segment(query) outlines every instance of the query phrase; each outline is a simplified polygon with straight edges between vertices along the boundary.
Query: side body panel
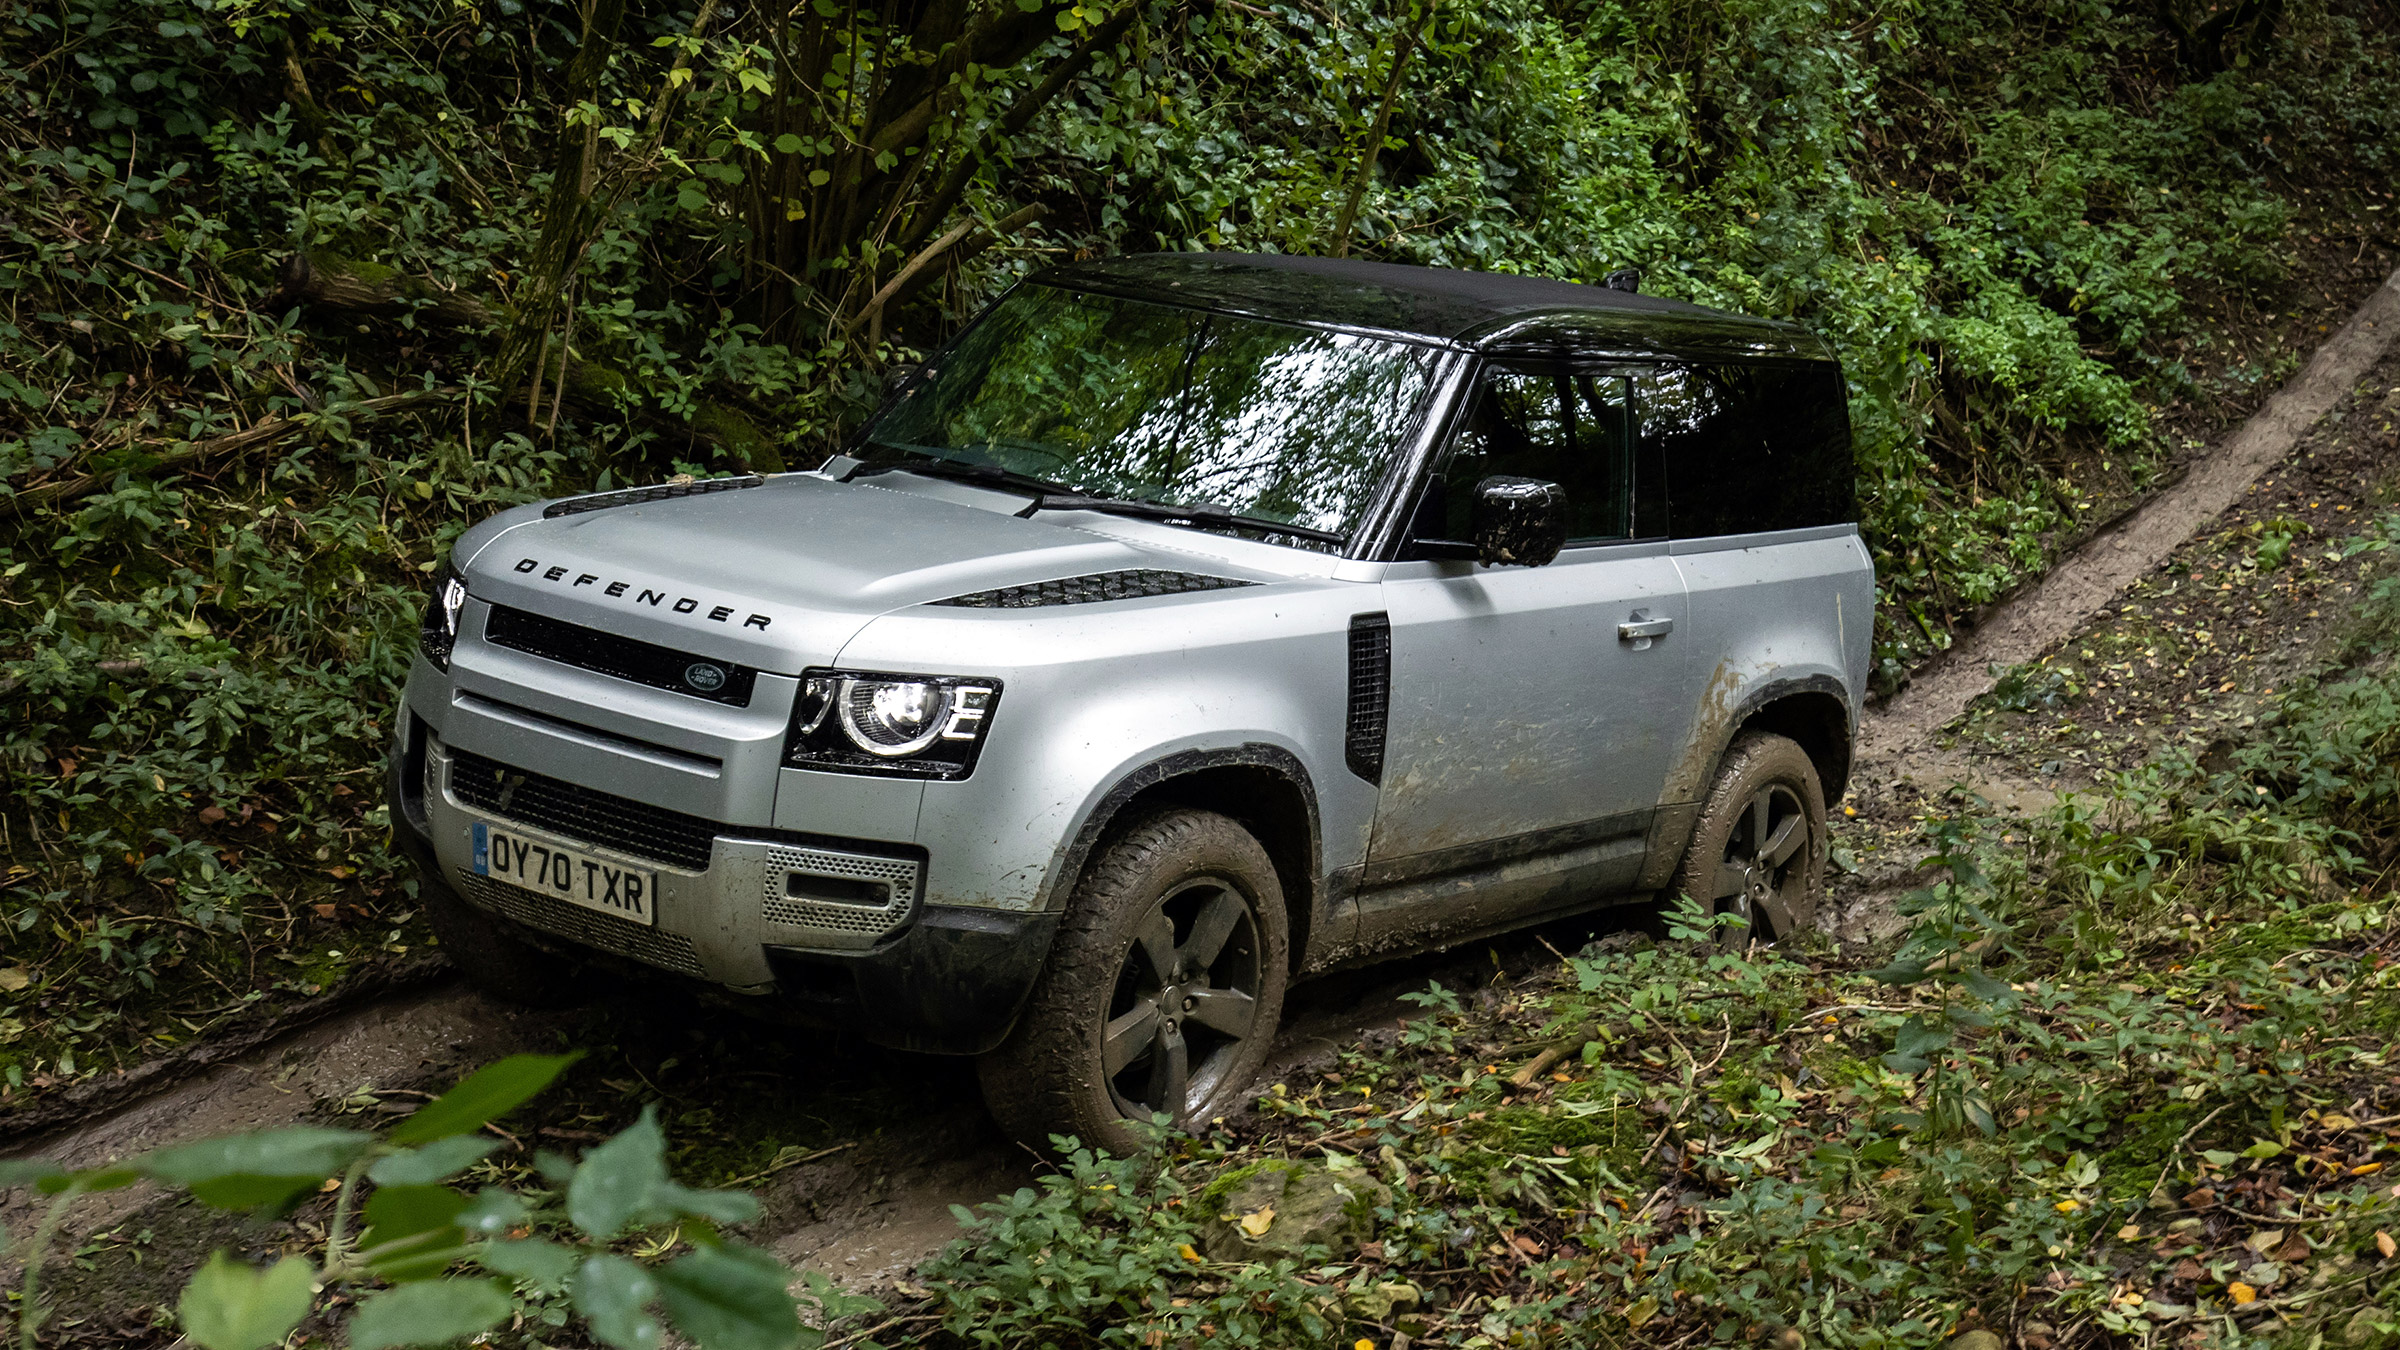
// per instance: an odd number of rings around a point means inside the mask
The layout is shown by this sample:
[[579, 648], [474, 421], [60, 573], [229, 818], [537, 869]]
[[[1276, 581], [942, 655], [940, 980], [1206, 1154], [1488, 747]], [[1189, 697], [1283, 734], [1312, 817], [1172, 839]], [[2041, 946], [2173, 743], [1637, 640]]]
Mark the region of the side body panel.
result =
[[1356, 888], [1357, 955], [1416, 946], [1577, 903], [1634, 883], [1652, 813], [1691, 716], [1690, 648], [1679, 632], [1638, 642], [1619, 637], [1619, 622], [1680, 619], [1685, 607], [1682, 579], [1662, 542], [1575, 548], [1539, 568], [1488, 568], [1453, 562], [1395, 563], [1382, 588], [1392, 634], [1390, 723], [1373, 840]]
[[1696, 719], [1666, 782], [1665, 803], [1695, 806], [1705, 795], [1715, 764], [1744, 718], [1777, 697], [1805, 692], [1830, 695], [1842, 702], [1851, 732], [1857, 726], [1871, 645], [1874, 593], [1872, 562], [1854, 527], [1845, 525], [1744, 536], [1676, 542], [1671, 550], [1689, 592], [1691, 653], [1700, 693]]
[[[1372, 584], [1320, 581], [1097, 605], [1025, 611], [916, 608], [879, 617], [843, 649], [838, 663], [848, 669], [937, 670], [993, 675], [1004, 684], [976, 770], [964, 781], [926, 783], [913, 834], [930, 858], [925, 896], [933, 904], [1023, 912], [1063, 905], [1088, 824], [1120, 787], [1160, 762], [1291, 762], [1305, 775], [1318, 815], [1316, 875], [1359, 864], [1365, 853], [1375, 791], [1343, 767], [1348, 625], [1352, 616], [1381, 604]], [[784, 770], [776, 824], [806, 831], [844, 787], [842, 775]]]

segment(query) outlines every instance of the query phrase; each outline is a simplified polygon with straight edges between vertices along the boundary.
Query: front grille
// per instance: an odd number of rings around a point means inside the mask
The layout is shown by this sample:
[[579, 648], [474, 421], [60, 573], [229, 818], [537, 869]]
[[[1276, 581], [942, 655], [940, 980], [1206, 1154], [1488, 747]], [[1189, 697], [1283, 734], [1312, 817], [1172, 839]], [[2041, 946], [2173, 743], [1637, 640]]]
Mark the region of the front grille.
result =
[[486, 623], [485, 640], [494, 645], [628, 681], [737, 707], [749, 706], [758, 671], [738, 664], [705, 658], [510, 607], [492, 605]]
[[1240, 579], [1155, 569], [1131, 569], [1055, 580], [970, 593], [931, 603], [944, 606], [988, 608], [1032, 608], [1141, 598], [1250, 586], [1258, 583]]
[[544, 508], [544, 518], [555, 518], [623, 506], [702, 495], [761, 486], [764, 480], [758, 475], [741, 475], [693, 481], [675, 482], [585, 495], [552, 502]]
[[525, 772], [468, 751], [452, 750], [449, 788], [461, 803], [487, 813], [676, 868], [703, 872], [709, 867], [717, 826], [702, 818], [650, 805], [541, 775]]
[[1354, 774], [1369, 782], [1379, 782], [1384, 763], [1390, 692], [1390, 626], [1387, 614], [1354, 615], [1349, 631], [1349, 687], [1346, 718], [1345, 761]]
[[[905, 924], [914, 906], [919, 888], [920, 864], [914, 860], [876, 857], [778, 845], [768, 850], [762, 913], [769, 923], [809, 930], [878, 937]], [[881, 903], [792, 894], [795, 881], [804, 887], [811, 876], [831, 878], [837, 885], [826, 890], [850, 889], [871, 893], [874, 887], [881, 887]]]
[[457, 874], [458, 884], [469, 902], [526, 926], [604, 952], [696, 978], [704, 977], [694, 944], [683, 935], [633, 923], [492, 880], [461, 869]]

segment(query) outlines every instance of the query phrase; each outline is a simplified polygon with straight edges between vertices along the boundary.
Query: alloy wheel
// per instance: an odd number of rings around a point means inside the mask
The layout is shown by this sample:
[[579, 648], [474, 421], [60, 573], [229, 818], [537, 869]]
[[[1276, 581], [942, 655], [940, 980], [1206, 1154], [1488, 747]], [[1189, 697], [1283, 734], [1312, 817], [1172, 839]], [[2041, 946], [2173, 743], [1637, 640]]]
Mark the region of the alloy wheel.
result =
[[1117, 978], [1101, 1040], [1103, 1076], [1120, 1115], [1141, 1120], [1163, 1112], [1182, 1125], [1211, 1098], [1251, 1037], [1273, 1031], [1259, 1026], [1257, 995], [1260, 986], [1259, 935], [1249, 902], [1229, 880], [1206, 876], [1185, 881], [1158, 898], [1136, 932]]
[[1805, 882], [1809, 828], [1808, 814], [1798, 794], [1783, 783], [1770, 783], [1760, 786], [1743, 805], [1720, 862], [1712, 905], [1714, 912], [1739, 916], [1740, 924], [1719, 926], [1715, 939], [1724, 947], [1740, 949], [1754, 941], [1771, 942], [1790, 933], [1795, 925], [1792, 889]]

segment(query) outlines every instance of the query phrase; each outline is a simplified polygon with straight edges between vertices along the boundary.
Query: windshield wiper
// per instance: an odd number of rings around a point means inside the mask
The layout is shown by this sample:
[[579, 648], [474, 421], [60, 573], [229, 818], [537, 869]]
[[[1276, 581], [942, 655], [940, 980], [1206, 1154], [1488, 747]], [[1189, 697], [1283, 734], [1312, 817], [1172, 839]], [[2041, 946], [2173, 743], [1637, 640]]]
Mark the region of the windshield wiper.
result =
[[1332, 544], [1346, 543], [1346, 535], [1231, 512], [1223, 507], [1207, 505], [1170, 505], [1143, 500], [1046, 492], [1015, 514], [1025, 518], [1044, 510], [1088, 510], [1172, 523], [1186, 523], [1209, 528], [1246, 530], [1278, 534]]
[[896, 471], [906, 471], [924, 476], [1038, 493], [1052, 493], [1064, 490], [1061, 485], [997, 465], [927, 456], [922, 458], [889, 463], [861, 465], [845, 476], [845, 482]]

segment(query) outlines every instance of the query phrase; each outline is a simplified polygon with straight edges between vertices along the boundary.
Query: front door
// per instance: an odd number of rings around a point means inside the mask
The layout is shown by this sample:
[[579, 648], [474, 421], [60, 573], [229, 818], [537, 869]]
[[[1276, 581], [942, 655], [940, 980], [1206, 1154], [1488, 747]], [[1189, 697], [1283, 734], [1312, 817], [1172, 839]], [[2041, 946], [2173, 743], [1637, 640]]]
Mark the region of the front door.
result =
[[1646, 832], [1673, 757], [1683, 744], [1693, 715], [1686, 642], [1673, 628], [1685, 611], [1685, 588], [1664, 540], [1631, 539], [1636, 515], [1624, 378], [1561, 367], [1490, 367], [1417, 516], [1416, 536], [1465, 539], [1474, 482], [1494, 473], [1558, 481], [1569, 493], [1569, 544], [1543, 567], [1485, 567], [1465, 561], [1403, 561], [1390, 568], [1382, 587], [1391, 636], [1391, 697], [1378, 810], [1358, 899], [1362, 940], [1393, 945], [1493, 927], [1631, 886], [1640, 868]]

